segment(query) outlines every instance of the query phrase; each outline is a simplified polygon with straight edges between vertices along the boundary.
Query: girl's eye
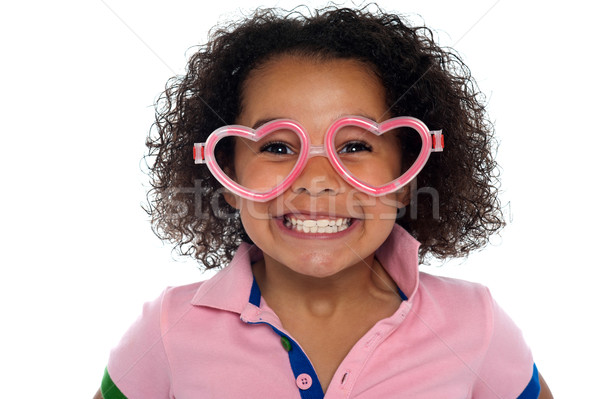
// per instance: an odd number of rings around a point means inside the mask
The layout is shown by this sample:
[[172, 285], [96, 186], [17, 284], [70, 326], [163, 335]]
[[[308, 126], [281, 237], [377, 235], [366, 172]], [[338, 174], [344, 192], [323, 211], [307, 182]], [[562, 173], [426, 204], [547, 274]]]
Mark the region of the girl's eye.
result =
[[346, 143], [340, 148], [339, 153], [344, 154], [351, 154], [365, 151], [370, 152], [372, 151], [372, 147], [366, 143], [361, 141], [353, 141]]
[[260, 148], [260, 152], [264, 152], [277, 155], [290, 155], [294, 154], [294, 153], [287, 143], [280, 142], [272, 142], [264, 145]]

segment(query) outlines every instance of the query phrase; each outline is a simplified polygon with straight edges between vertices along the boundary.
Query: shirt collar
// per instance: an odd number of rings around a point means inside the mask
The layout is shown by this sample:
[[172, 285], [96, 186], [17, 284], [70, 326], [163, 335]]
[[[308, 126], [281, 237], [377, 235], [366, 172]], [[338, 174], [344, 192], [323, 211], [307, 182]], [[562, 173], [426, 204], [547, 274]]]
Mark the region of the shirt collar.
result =
[[[208, 280], [202, 283], [191, 301], [191, 305], [212, 307], [241, 314], [247, 304], [254, 279], [250, 265], [263, 257], [262, 252], [257, 247], [242, 242], [230, 264]], [[401, 290], [408, 296], [408, 301], [411, 301], [417, 289], [419, 281], [418, 264], [418, 251], [420, 243], [400, 226], [395, 224], [391, 234], [376, 252], [376, 257]]]
[[413, 298], [419, 283], [419, 270], [418, 251], [421, 244], [398, 224], [395, 224], [391, 234], [375, 253], [376, 257], [401, 290], [407, 295], [409, 302]]

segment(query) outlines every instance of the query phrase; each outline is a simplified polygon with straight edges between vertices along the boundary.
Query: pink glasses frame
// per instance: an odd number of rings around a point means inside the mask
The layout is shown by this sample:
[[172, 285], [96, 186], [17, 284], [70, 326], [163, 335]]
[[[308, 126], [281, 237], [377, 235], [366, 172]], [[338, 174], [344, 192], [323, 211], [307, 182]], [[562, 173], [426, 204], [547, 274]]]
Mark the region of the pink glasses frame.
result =
[[[360, 116], [347, 116], [336, 120], [327, 130], [323, 146], [310, 146], [310, 139], [306, 131], [298, 122], [287, 119], [279, 119], [268, 122], [255, 130], [241, 125], [228, 125], [217, 129], [210, 134], [206, 142], [194, 144], [194, 159], [196, 164], [206, 164], [213, 175], [223, 186], [238, 196], [251, 200], [261, 202], [266, 202], [280, 195], [289, 188], [302, 172], [310, 157], [317, 156], [324, 156], [328, 158], [332, 166], [342, 178], [355, 188], [367, 194], [374, 196], [381, 196], [398, 190], [411, 181], [424, 167], [431, 152], [439, 152], [443, 150], [444, 144], [442, 131], [430, 131], [424, 123], [418, 119], [411, 117], [397, 117], [378, 123]], [[338, 131], [345, 126], [354, 126], [359, 127], [379, 135], [396, 128], [405, 127], [413, 128], [418, 133], [422, 140], [421, 150], [416, 160], [408, 170], [398, 178], [382, 186], [372, 186], [354, 177], [343, 165], [335, 149], [335, 137]], [[277, 186], [267, 192], [256, 192], [242, 186], [230, 179], [217, 163], [214, 154], [215, 147], [220, 140], [226, 137], [242, 137], [256, 142], [270, 133], [280, 129], [286, 129], [295, 132], [300, 139], [301, 145], [297, 161], [289, 175]]]

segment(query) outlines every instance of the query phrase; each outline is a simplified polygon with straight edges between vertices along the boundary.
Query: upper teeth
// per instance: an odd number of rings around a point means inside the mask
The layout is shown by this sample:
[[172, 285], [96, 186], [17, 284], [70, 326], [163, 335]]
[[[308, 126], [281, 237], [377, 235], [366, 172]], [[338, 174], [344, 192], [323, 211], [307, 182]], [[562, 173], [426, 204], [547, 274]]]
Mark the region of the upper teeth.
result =
[[292, 216], [286, 216], [285, 220], [285, 224], [288, 228], [292, 228], [307, 233], [334, 233], [345, 230], [350, 225], [350, 218], [324, 219], [298, 219]]

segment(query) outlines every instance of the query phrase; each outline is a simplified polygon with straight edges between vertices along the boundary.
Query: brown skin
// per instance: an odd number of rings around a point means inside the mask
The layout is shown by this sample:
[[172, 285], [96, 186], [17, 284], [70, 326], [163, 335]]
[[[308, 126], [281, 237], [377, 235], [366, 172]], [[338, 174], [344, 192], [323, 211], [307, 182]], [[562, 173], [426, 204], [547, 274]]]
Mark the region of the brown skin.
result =
[[541, 399], [553, 399], [553, 396], [548, 386], [543, 378], [541, 374], [537, 373], [540, 381], [541, 389], [540, 394], [538, 398]]
[[[364, 266], [358, 266], [339, 274], [334, 281], [330, 281], [327, 285], [316, 286], [310, 285], [310, 279], [304, 279], [300, 276], [296, 276], [305, 283], [303, 291], [306, 296], [290, 306], [287, 293], [281, 292], [272, 283], [280, 277], [266, 272], [264, 262], [254, 265], [254, 272], [264, 298], [280, 319], [284, 327], [302, 346], [314, 366], [323, 389], [325, 392], [339, 365], [358, 340], [380, 320], [391, 316], [397, 309], [401, 301], [396, 292], [392, 288], [394, 283], [376, 259], [372, 270]], [[355, 291], [343, 291], [351, 286]], [[352, 295], [336, 295], [342, 292]], [[295, 289], [303, 289], [298, 285]]]
[[[267, 271], [278, 275], [286, 281], [278, 281], [274, 286], [295, 285], [321, 286], [324, 295], [336, 302], [338, 298], [328, 288], [329, 278], [350, 267], [373, 268], [374, 253], [390, 234], [395, 224], [397, 209], [396, 194], [380, 197], [372, 197], [353, 188], [335, 171], [327, 159], [319, 156], [310, 159], [300, 175], [284, 193], [273, 200], [261, 203], [226, 195], [228, 202], [239, 210], [244, 228], [252, 240], [264, 253]], [[383, 86], [369, 69], [357, 61], [335, 59], [321, 62], [299, 57], [284, 56], [268, 63], [250, 75], [246, 82], [242, 97], [243, 109], [235, 123], [252, 127], [261, 121], [276, 118], [294, 119], [306, 128], [312, 145], [323, 145], [326, 130], [339, 116], [354, 115], [366, 115], [380, 122], [389, 118]], [[291, 214], [304, 219], [341, 218], [353, 218], [353, 226], [343, 237], [333, 236], [316, 239], [307, 234], [300, 238], [291, 234], [279, 222], [282, 216]], [[381, 155], [385, 162], [376, 170], [368, 170], [372, 176], [396, 176], [401, 163], [400, 148]], [[236, 176], [246, 163], [237, 161], [247, 153], [241, 148], [235, 153]], [[285, 292], [292, 292], [299, 298], [306, 297], [304, 289], [289, 290], [281, 288]], [[242, 175], [240, 184], [246, 183]], [[390, 143], [384, 148], [394, 148]], [[391, 144], [395, 138], [389, 135]]]
[[[393, 193], [387, 201], [358, 192], [341, 178], [325, 158], [317, 157], [310, 159], [302, 173], [289, 189], [275, 200], [260, 204], [228, 195], [231, 205], [239, 208], [245, 230], [257, 246], [263, 250], [264, 260], [254, 265], [253, 271], [264, 298], [281, 320], [284, 327], [303, 346], [314, 367], [325, 392], [339, 365], [356, 342], [377, 322], [392, 315], [398, 308], [400, 300], [394, 289], [395, 284], [375, 258], [374, 253], [390, 234], [395, 222], [397, 196]], [[284, 56], [268, 63], [247, 79], [243, 94], [243, 110], [236, 123], [252, 127], [259, 121], [275, 117], [293, 119], [305, 126], [313, 144], [322, 145], [327, 127], [342, 115], [364, 114], [380, 121], [388, 118], [383, 85], [366, 66], [355, 61], [344, 60], [316, 61], [298, 57]], [[290, 213], [299, 218], [314, 219], [310, 214], [318, 212], [319, 218], [356, 216], [351, 233], [330, 239], [316, 239], [307, 234], [302, 237], [287, 234], [287, 228], [276, 222], [279, 216]], [[380, 154], [383, 163], [372, 174], [397, 175], [401, 160], [399, 148], [393, 146], [394, 136], [389, 136], [390, 142], [383, 147], [394, 150]], [[242, 147], [236, 154], [236, 166], [244, 153]], [[282, 200], [290, 209], [281, 209]]]

